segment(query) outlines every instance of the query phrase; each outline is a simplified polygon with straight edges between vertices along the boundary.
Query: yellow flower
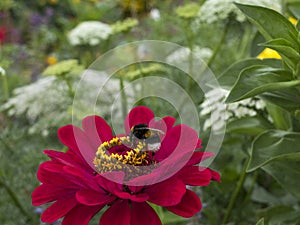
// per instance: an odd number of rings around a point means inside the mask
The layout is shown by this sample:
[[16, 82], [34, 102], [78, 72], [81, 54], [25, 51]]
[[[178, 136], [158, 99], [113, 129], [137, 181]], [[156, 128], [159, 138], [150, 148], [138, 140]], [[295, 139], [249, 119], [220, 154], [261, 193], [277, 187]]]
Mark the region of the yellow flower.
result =
[[48, 56], [50, 57], [47, 57], [46, 61], [48, 65], [53, 65], [57, 63], [57, 58], [53, 56]]
[[50, 4], [54, 4], [53, 5], [58, 3], [58, 0], [48, 0], [49, 5]]
[[270, 58], [281, 59], [281, 56], [277, 53], [278, 52], [269, 48], [265, 48], [257, 57], [259, 59]]
[[297, 19], [293, 18], [294, 17], [289, 17], [288, 20], [294, 25], [298, 24], [297, 23]]

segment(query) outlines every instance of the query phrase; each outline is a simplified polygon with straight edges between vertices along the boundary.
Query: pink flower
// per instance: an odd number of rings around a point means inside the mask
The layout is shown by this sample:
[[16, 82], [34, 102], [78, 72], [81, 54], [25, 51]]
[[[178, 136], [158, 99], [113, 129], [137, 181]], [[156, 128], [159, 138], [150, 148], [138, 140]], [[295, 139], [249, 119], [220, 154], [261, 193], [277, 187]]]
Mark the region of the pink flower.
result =
[[[181, 124], [174, 126], [175, 119], [168, 116], [158, 121], [154, 121], [154, 112], [142, 105], [131, 110], [124, 123], [126, 134], [114, 136], [110, 127], [101, 117], [95, 116], [86, 117], [82, 122], [82, 129], [72, 125], [68, 125], [59, 129], [58, 136], [61, 142], [69, 148], [66, 153], [50, 150], [44, 152], [52, 159], [41, 164], [37, 174], [38, 179], [42, 184], [32, 192], [32, 203], [36, 206], [47, 203], [54, 202], [51, 206], [44, 211], [41, 217], [41, 221], [51, 223], [64, 216], [62, 225], [86, 225], [94, 215], [105, 207], [105, 211], [100, 220], [101, 225], [117, 224], [122, 225], [160, 225], [161, 221], [148, 202], [161, 206], [178, 215], [185, 217], [191, 217], [201, 209], [201, 201], [195, 193], [187, 189], [185, 185], [196, 186], [206, 186], [213, 180], [220, 181], [219, 173], [207, 168], [201, 168], [195, 165], [213, 154], [194, 150], [201, 147], [201, 141], [195, 131], [186, 125]], [[148, 138], [139, 139], [133, 136], [132, 128], [142, 124], [146, 128], [142, 131], [159, 141], [158, 148], [154, 151], [149, 147], [151, 143], [147, 143]]]

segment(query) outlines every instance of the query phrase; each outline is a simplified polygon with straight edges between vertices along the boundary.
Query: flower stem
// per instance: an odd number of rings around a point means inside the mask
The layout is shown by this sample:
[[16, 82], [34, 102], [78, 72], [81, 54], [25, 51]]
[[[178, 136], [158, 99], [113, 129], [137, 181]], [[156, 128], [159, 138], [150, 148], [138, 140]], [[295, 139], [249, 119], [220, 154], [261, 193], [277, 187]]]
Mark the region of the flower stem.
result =
[[248, 157], [245, 163], [241, 174], [237, 185], [232, 195], [226, 210], [225, 216], [224, 216], [222, 224], [226, 224], [227, 223], [234, 205], [236, 202], [238, 196], [241, 190], [245, 180], [246, 174], [246, 169], [250, 158]]
[[18, 199], [16, 195], [12, 189], [5, 183], [3, 182], [5, 181], [0, 180], [0, 187], [2, 186], [7, 192], [8, 194], [11, 198], [14, 204], [26, 218], [27, 222], [32, 221], [33, 219], [31, 215], [29, 214], [28, 213], [24, 208]]
[[254, 173], [252, 180], [251, 185], [246, 195], [246, 196], [243, 201], [243, 205], [245, 205], [249, 200], [254, 189], [258, 175], [258, 171], [257, 169]]
[[124, 82], [122, 77], [120, 75], [120, 84], [121, 98], [122, 114], [124, 119], [126, 118], [127, 112], [127, 98], [126, 94], [124, 90]]
[[74, 99], [75, 94], [72, 84], [69, 79], [66, 78], [64, 79], [68, 87], [69, 95], [71, 98], [72, 99]]
[[207, 62], [207, 66], [210, 67], [215, 59], [215, 58], [217, 55], [220, 49], [224, 43], [228, 32], [229, 31], [230, 23], [230, 19], [226, 24], [221, 37], [219, 41], [214, 50], [212, 55]]

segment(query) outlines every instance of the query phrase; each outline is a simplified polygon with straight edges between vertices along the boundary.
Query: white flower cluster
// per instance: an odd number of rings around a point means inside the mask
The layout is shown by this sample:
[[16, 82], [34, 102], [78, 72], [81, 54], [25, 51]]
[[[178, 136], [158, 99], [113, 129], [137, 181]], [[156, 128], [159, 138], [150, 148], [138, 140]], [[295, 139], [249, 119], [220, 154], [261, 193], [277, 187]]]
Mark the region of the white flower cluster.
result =
[[112, 33], [112, 29], [110, 25], [97, 21], [85, 21], [87, 22], [83, 22], [78, 25], [72, 30], [70, 32], [68, 36], [70, 44], [74, 46], [81, 45], [86, 45], [93, 46], [97, 45], [103, 40], [107, 39]]
[[252, 117], [257, 115], [257, 111], [265, 109], [265, 105], [262, 100], [255, 98], [251, 98], [240, 101], [235, 103], [225, 104], [224, 102], [228, 95], [230, 91], [220, 88], [215, 88], [205, 94], [206, 98], [200, 107], [201, 107], [200, 116], [210, 115], [210, 117], [205, 120], [203, 128], [205, 130], [211, 128], [215, 130], [219, 130], [225, 126], [227, 122], [232, 120], [236, 118], [240, 118], [248, 116]]
[[[105, 117], [113, 115], [120, 117], [122, 111], [120, 101], [116, 101], [116, 99], [120, 94], [120, 87], [118, 79], [109, 79], [108, 75], [104, 72], [85, 70], [84, 75], [85, 79], [81, 79], [80, 83], [76, 82], [73, 82], [73, 86], [77, 86], [76, 93], [76, 98], [80, 99], [80, 101], [75, 101], [73, 106], [72, 104], [74, 100], [70, 98], [67, 85], [59, 78], [52, 76], [44, 77], [33, 83], [16, 89], [14, 91], [14, 96], [8, 100], [5, 104], [0, 107], [1, 111], [5, 110], [11, 116], [19, 117], [24, 116], [30, 124], [28, 131], [30, 134], [39, 133], [46, 137], [51, 129], [56, 129], [61, 126], [72, 122], [72, 115], [81, 119], [88, 115], [96, 114]], [[133, 104], [133, 93], [126, 92], [129, 104]], [[132, 90], [132, 88], [128, 88], [127, 90]], [[124, 84], [128, 85], [125, 81]]]
[[44, 135], [48, 135], [48, 129], [52, 127], [57, 127], [63, 123], [69, 120], [70, 116], [66, 113], [67, 109], [71, 102], [71, 100], [68, 96], [67, 88], [65, 84], [59, 81], [54, 77], [45, 77], [31, 84], [18, 88], [14, 90], [14, 97], [10, 98], [1, 108], [1, 110], [8, 110], [8, 116], [25, 116], [32, 125], [29, 130], [29, 133], [36, 133], [40, 132]]
[[196, 22], [202, 22], [210, 24], [215, 22], [224, 20], [229, 17], [229, 16], [234, 15], [237, 21], [239, 22], [243, 22], [247, 19], [246, 18], [242, 12], [234, 5], [234, 1], [242, 4], [255, 5], [270, 8], [277, 11], [281, 12], [282, 9], [281, 4], [279, 0], [207, 0], [201, 7], [198, 14], [199, 18]]
[[[169, 63], [175, 64], [182, 63], [187, 63], [189, 60], [190, 53], [190, 49], [185, 47], [177, 50], [169, 55], [166, 60]], [[206, 61], [211, 57], [212, 53], [212, 50], [209, 48], [201, 48], [198, 46], [196, 46], [193, 51], [193, 55], [198, 58], [203, 59], [201, 60]]]

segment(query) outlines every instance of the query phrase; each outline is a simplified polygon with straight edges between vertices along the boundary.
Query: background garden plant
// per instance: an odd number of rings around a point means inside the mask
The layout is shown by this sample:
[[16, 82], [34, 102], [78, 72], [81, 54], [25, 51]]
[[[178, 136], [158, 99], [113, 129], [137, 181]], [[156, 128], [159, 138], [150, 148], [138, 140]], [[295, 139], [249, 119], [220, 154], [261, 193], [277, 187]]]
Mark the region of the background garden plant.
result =
[[[209, 187], [193, 188], [205, 204], [201, 212], [190, 219], [182, 219], [158, 207], [154, 207], [164, 224], [238, 224], [282, 224], [289, 225], [300, 224], [299, 190], [300, 136], [300, 77], [299, 73], [300, 49], [299, 29], [300, 5], [297, 0], [269, 1], [240, 0], [235, 3], [231, 1], [212, 0], [186, 1], [145, 1], [141, 0], [123, 1], [91, 1], [55, 0], [32, 1], [5, 0], [0, 3], [0, 165], [0, 223], [7, 225], [40, 224], [40, 214], [45, 208], [31, 206], [31, 192], [39, 185], [36, 175], [38, 165], [48, 158], [42, 153], [42, 149], [60, 149], [66, 151], [63, 145], [57, 141], [56, 132], [58, 128], [72, 122], [72, 101], [83, 73], [94, 60], [109, 50], [126, 43], [147, 39], [161, 40], [175, 43], [184, 47], [184, 51], [170, 53], [170, 63], [185, 62], [192, 68], [192, 58], [196, 55], [201, 57], [214, 73], [222, 89], [223, 96], [203, 92], [191, 79], [178, 69], [161, 63], [145, 62], [130, 65], [117, 72], [112, 81], [111, 88], [106, 91], [107, 96], [100, 96], [101, 107], [97, 108], [98, 115], [109, 121], [111, 100], [120, 89], [138, 79], [150, 76], [165, 77], [179, 84], [189, 95], [197, 107], [201, 126], [200, 137], [205, 147], [209, 139], [213, 119], [220, 118], [225, 114], [218, 114], [218, 104], [225, 101], [227, 110], [225, 117], [226, 134], [221, 149], [211, 166], [221, 174], [222, 183], [212, 183]], [[95, 21], [106, 24], [107, 35], [78, 44], [71, 41], [72, 31], [78, 25], [89, 21]], [[167, 115], [178, 116], [171, 105], [160, 99], [148, 97], [139, 101], [135, 105], [147, 105], [160, 117]], [[134, 97], [144, 90], [139, 87], [132, 87], [132, 92], [123, 93], [123, 100], [117, 111], [123, 115], [127, 113]], [[275, 50], [277, 55], [260, 54], [266, 48]], [[140, 57], [147, 57], [147, 45], [139, 51]], [[89, 94], [95, 95], [97, 85], [91, 83]], [[73, 116], [82, 120], [83, 114], [79, 113]], [[98, 224], [98, 217], [89, 224]], [[110, 75], [103, 72], [105, 79]], [[89, 106], [82, 105], [83, 111]]]

